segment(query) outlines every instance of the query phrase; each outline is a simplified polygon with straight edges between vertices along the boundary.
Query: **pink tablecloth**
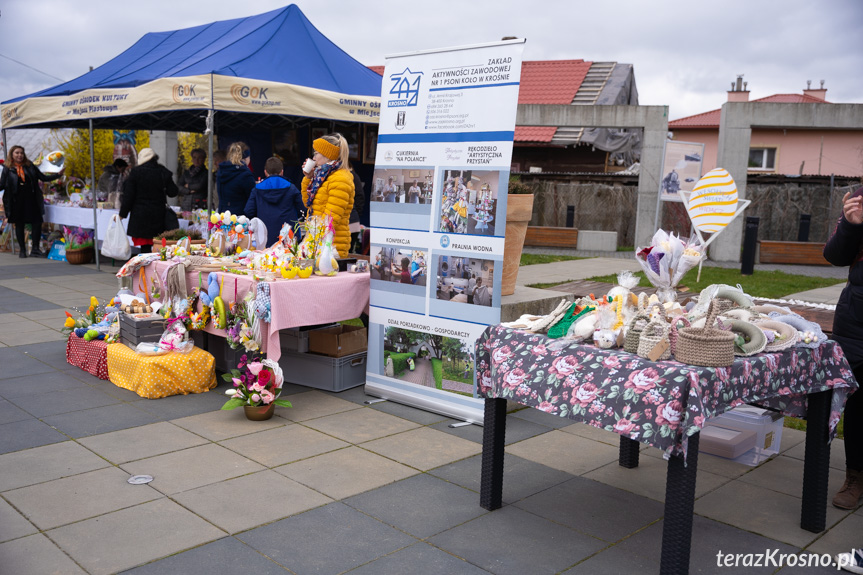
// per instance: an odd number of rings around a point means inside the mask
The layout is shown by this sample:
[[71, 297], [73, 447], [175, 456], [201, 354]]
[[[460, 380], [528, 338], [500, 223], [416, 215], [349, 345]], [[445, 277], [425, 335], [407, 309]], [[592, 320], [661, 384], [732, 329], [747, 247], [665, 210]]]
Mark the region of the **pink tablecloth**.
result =
[[[263, 347], [269, 359], [278, 360], [281, 354], [279, 330], [303, 326], [327, 323], [356, 318], [369, 310], [369, 274], [341, 272], [333, 277], [313, 276], [307, 279], [277, 280], [269, 283], [272, 303], [271, 320], [263, 334]], [[232, 303], [236, 298], [242, 299], [248, 291], [256, 289], [256, 282], [249, 276], [225, 273], [222, 296], [226, 303]], [[168, 266], [168, 262], [157, 261], [145, 268], [146, 279], [149, 283], [155, 270], [161, 278]], [[199, 272], [190, 270], [187, 274], [187, 285], [190, 290], [199, 285]], [[214, 328], [211, 323], [205, 331], [224, 336], [224, 330]], [[208, 272], [200, 272], [200, 280], [206, 287], [208, 280]], [[135, 291], [141, 290], [139, 273], [134, 276]], [[221, 276], [224, 272], [211, 272]]]

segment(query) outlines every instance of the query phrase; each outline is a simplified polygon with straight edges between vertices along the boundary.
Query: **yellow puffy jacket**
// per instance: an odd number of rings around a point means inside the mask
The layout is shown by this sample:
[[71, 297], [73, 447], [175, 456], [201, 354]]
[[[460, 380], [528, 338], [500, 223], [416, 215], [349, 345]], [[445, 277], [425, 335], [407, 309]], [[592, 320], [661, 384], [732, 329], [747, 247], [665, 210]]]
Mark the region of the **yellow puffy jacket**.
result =
[[[349, 217], [353, 207], [354, 199], [354, 185], [353, 176], [350, 170], [340, 169], [330, 173], [327, 178], [317, 190], [312, 206], [313, 216], [332, 215], [335, 232], [332, 246], [337, 250], [340, 257], [347, 257], [350, 245]], [[302, 182], [302, 196], [304, 205], [307, 204], [308, 194], [307, 189], [312, 179], [305, 176]]]

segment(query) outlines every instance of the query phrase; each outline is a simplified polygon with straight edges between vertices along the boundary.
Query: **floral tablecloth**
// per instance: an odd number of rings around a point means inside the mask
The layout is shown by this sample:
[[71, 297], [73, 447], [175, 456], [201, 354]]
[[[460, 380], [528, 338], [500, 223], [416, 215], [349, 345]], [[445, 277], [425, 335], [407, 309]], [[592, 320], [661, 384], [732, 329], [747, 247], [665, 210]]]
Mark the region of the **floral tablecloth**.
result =
[[848, 395], [858, 387], [841, 347], [830, 339], [817, 348], [794, 347], [779, 353], [762, 353], [754, 356], [736, 358], [732, 366], [725, 368], [698, 367], [673, 361], [653, 362], [619, 349], [604, 350], [593, 346], [570, 343], [499, 326], [488, 327], [476, 344], [477, 379], [480, 397], [504, 398], [562, 417], [585, 423], [663, 449], [669, 455], [686, 454], [687, 438], [703, 429], [706, 418], [717, 415], [745, 402], [779, 410], [786, 415], [805, 417], [807, 394], [833, 389], [829, 433], [832, 438]]

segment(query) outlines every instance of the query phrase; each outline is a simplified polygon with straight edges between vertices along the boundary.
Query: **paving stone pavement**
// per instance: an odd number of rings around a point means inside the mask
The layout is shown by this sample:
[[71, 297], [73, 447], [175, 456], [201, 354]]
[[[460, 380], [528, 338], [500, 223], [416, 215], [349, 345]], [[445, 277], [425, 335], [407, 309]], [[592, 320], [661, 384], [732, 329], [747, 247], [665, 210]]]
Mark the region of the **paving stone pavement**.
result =
[[[134, 574], [138, 575], [263, 573], [384, 575], [391, 574], [547, 574], [658, 573], [666, 466], [657, 449], [645, 448], [639, 469], [622, 469], [617, 464], [617, 436], [528, 408], [508, 414], [503, 508], [490, 513], [479, 506], [482, 429], [476, 426], [450, 428], [446, 417], [389, 402], [366, 405], [362, 387], [334, 394], [293, 385], [286, 391], [295, 408], [279, 408], [268, 422], [248, 422], [240, 411], [219, 411], [226, 383], [205, 394], [145, 400], [65, 364], [64, 340], [58, 338], [64, 307], [52, 302], [52, 286], [64, 290], [63, 300], [85, 306], [91, 289], [109, 294], [117, 286], [112, 274], [45, 260], [19, 260], [0, 253], [0, 334], [14, 330], [0, 351], [0, 574]], [[736, 571], [717, 566], [717, 553], [836, 553], [860, 544], [863, 514], [828, 509], [829, 531], [816, 535], [798, 528], [804, 433], [785, 428], [779, 456], [754, 469], [705, 455], [700, 456], [691, 573], [773, 572], [777, 569]], [[842, 473], [842, 441], [835, 441], [831, 454], [831, 496]], [[128, 485], [129, 474], [154, 474], [150, 485]], [[821, 572], [786, 568], [781, 573]]]

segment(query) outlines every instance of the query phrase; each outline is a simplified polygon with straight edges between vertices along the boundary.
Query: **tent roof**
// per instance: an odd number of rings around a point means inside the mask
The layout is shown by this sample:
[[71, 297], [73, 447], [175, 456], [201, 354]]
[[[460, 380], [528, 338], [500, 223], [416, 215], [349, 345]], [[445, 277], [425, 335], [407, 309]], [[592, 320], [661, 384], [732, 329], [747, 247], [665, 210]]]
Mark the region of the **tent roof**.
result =
[[[263, 14], [172, 31], [148, 33], [129, 48], [103, 65], [77, 78], [39, 92], [4, 102], [4, 106], [29, 99], [70, 96], [86, 90], [134, 88], [158, 79], [217, 75], [299, 86], [341, 94], [376, 98], [380, 96], [382, 77], [353, 59], [315, 28], [295, 4]], [[143, 119], [150, 129], [176, 129], [175, 126], [154, 126], [153, 122], [164, 124], [183, 123], [180, 111], [154, 110]], [[87, 123], [87, 119], [67, 120], [61, 117], [51, 125], [68, 126], [77, 123]], [[201, 110], [200, 106], [188, 111], [194, 115], [197, 131], [202, 131]], [[115, 128], [120, 118], [115, 116], [107, 119]], [[126, 117], [126, 123], [135, 121]]]

